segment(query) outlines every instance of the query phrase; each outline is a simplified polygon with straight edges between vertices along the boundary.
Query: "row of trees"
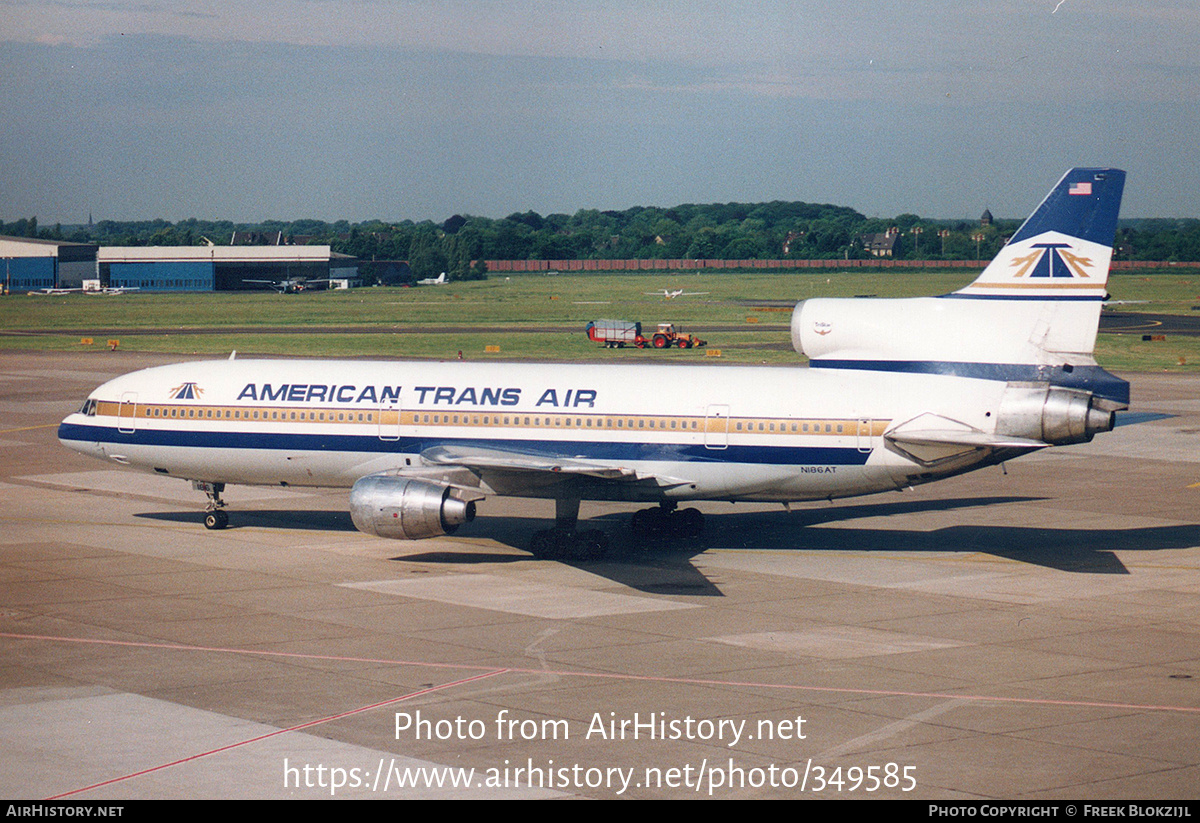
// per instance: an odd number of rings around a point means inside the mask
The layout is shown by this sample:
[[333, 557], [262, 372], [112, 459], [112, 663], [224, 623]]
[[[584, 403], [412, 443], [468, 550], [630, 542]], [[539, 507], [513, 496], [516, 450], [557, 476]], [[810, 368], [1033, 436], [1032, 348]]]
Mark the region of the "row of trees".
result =
[[[672, 208], [636, 207], [620, 211], [581, 210], [572, 215], [522, 212], [500, 219], [455, 215], [441, 223], [368, 221], [356, 224], [315, 220], [270, 221], [254, 224], [189, 219], [173, 224], [164, 220], [121, 222], [105, 220], [88, 226], [40, 228], [35, 217], [0, 224], [0, 234], [96, 243], [103, 245], [165, 245], [228, 244], [235, 232], [255, 232], [265, 238], [284, 237], [286, 242], [330, 244], [334, 250], [364, 260], [406, 260], [423, 275], [445, 271], [460, 279], [472, 274], [472, 259], [567, 259], [728, 258], [861, 259], [871, 256], [863, 237], [896, 231], [892, 256], [901, 259], [985, 259], [991, 257], [1018, 225], [1017, 221], [997, 221], [985, 227], [974, 221], [938, 221], [907, 213], [889, 219], [867, 218], [848, 207], [778, 201], [758, 204], [686, 204]], [[1200, 261], [1200, 219], [1122, 221], [1117, 238], [1117, 259], [1180, 261]]]

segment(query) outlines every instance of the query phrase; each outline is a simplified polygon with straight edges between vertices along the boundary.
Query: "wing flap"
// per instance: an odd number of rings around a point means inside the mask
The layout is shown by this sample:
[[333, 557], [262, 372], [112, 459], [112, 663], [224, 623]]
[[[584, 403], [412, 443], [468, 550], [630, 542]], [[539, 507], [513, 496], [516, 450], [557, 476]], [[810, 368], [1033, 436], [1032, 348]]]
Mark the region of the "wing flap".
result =
[[687, 484], [694, 481], [642, 472], [628, 467], [597, 463], [582, 459], [504, 450], [447, 446], [436, 446], [421, 452], [421, 461], [430, 467], [444, 466], [465, 468], [485, 479], [488, 483], [487, 475], [527, 475], [539, 485], [573, 477], [586, 477], [604, 481], [625, 482], [651, 481], [660, 487], [669, 487]]

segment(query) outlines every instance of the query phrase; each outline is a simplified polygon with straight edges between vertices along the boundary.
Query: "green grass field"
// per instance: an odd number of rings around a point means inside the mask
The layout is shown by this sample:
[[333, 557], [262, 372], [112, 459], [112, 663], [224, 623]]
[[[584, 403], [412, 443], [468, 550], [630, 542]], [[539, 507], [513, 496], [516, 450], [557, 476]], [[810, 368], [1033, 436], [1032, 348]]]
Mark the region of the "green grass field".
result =
[[[975, 271], [935, 271], [917, 272], [837, 272], [769, 274], [521, 275], [436, 287], [363, 289], [281, 295], [273, 292], [38, 296], [12, 295], [0, 299], [0, 349], [103, 350], [108, 339], [118, 339], [123, 350], [223, 355], [235, 349], [244, 354], [450, 359], [462, 355], [471, 360], [584, 360], [600, 362], [672, 361], [788, 364], [803, 360], [789, 346], [790, 305], [811, 297], [865, 295], [895, 297], [944, 294], [973, 280]], [[669, 320], [682, 327], [720, 325], [740, 329], [703, 335], [722, 357], [706, 357], [705, 350], [606, 350], [585, 339], [584, 324], [599, 317], [638, 320], [646, 327]], [[1200, 338], [1173, 337], [1164, 342], [1142, 342], [1139, 336], [1100, 335], [1096, 356], [1105, 367], [1128, 370], [1189, 370], [1200, 367]], [[1200, 303], [1200, 279], [1193, 274], [1113, 274], [1108, 285], [1115, 300], [1148, 302], [1124, 304], [1123, 311], [1185, 314]], [[667, 288], [708, 293], [671, 300], [645, 293]], [[784, 310], [752, 305], [745, 301], [781, 301]], [[94, 339], [91, 347], [80, 344], [83, 336]], [[486, 346], [499, 346], [498, 354], [485, 351]]]

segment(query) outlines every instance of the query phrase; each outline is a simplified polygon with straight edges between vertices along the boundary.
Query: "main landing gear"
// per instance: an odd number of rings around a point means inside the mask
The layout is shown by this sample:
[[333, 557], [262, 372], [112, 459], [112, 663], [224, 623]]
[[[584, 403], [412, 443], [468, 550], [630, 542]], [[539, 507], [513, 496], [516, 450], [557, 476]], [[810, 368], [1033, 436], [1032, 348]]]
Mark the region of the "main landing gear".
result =
[[607, 553], [609, 546], [607, 535], [599, 530], [576, 531], [580, 500], [556, 500], [556, 523], [554, 528], [537, 532], [531, 538], [530, 551], [536, 559], [576, 560], [583, 561], [600, 559]]
[[[536, 559], [585, 561], [602, 559], [609, 549], [608, 537], [604, 532], [597, 530], [576, 531], [580, 500], [556, 500], [556, 523], [554, 528], [537, 532], [531, 538], [530, 551]], [[659, 506], [640, 510], [633, 515], [630, 522], [631, 531], [635, 539], [648, 540], [671, 538], [696, 538], [704, 531], [704, 516], [699, 510], [692, 508], [677, 510], [677, 502], [664, 500]]]
[[204, 522], [206, 529], [213, 530], [221, 530], [228, 526], [229, 519], [228, 514], [225, 510], [226, 503], [220, 497], [225, 487], [225, 483], [211, 483], [200, 481], [191, 481], [194, 489], [205, 492], [208, 497], [208, 502]]
[[699, 510], [692, 508], [678, 510], [676, 501], [665, 501], [657, 507], [638, 510], [631, 518], [630, 527], [634, 537], [639, 539], [668, 537], [691, 538], [698, 537], [704, 530], [704, 516]]

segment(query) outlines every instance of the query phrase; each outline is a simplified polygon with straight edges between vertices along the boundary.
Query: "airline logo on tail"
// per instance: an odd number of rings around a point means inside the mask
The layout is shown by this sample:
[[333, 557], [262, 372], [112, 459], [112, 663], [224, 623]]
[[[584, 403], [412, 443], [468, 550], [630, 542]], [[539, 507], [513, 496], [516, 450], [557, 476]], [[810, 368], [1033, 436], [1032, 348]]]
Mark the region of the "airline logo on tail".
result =
[[959, 293], [974, 296], [986, 295], [1048, 299], [1086, 299], [1099, 298], [1104, 296], [1112, 250], [1108, 247], [1057, 232], [1049, 231], [1006, 246], [980, 277]]
[[1018, 278], [1028, 276], [1032, 278], [1088, 278], [1092, 262], [1090, 258], [1074, 253], [1070, 243], [1045, 242], [1032, 244], [1034, 252], [1026, 256], [1014, 258], [1009, 264], [1017, 269], [1014, 276]]

